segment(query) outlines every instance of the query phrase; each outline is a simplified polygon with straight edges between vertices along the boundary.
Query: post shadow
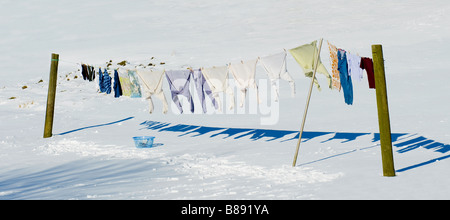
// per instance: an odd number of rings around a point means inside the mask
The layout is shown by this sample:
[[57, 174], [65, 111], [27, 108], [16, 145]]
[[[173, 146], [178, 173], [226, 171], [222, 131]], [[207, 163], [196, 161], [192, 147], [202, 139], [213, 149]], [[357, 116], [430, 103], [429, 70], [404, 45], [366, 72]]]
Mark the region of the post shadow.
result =
[[89, 126], [76, 129], [60, 133], [54, 135], [64, 135], [79, 131], [91, 128], [106, 126], [115, 124], [132, 119], [135, 117], [128, 117], [117, 121], [116, 121], [108, 123], [101, 124]]

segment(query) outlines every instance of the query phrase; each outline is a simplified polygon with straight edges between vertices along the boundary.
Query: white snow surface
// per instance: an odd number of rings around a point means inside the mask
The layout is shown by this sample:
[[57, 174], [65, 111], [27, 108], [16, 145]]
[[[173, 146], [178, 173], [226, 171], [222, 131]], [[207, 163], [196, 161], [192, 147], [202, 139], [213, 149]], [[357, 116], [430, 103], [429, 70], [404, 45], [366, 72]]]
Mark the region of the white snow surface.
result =
[[[450, 37], [450, 3], [445, 0], [378, 1], [334, 0], [305, 1], [301, 0], [244, 0], [210, 1], [205, 0], [127, 1], [120, 0], [74, 1], [29, 0], [24, 1], [2, 0], [0, 4], [1, 21], [0, 58], [0, 199], [4, 200], [53, 199], [74, 200], [133, 199], [228, 199], [232, 200], [251, 199], [288, 200], [319, 199], [449, 199], [450, 137], [450, 88], [448, 84]], [[354, 104], [350, 106], [344, 103], [343, 93], [328, 89], [321, 74], [317, 76], [323, 88], [321, 92], [314, 88], [305, 127], [305, 133], [296, 167], [291, 167], [310, 83], [295, 60], [288, 54], [287, 66], [296, 83], [296, 97], [291, 97], [288, 83], [280, 81], [279, 119], [275, 124], [261, 125], [262, 112], [252, 114], [238, 112], [222, 114], [213, 111], [201, 115], [198, 98], [195, 94], [196, 114], [188, 113], [187, 99], [183, 99], [186, 114], [179, 115], [170, 97], [168, 85], [164, 80], [165, 94], [171, 106], [169, 114], [162, 114], [162, 103], [156, 98], [154, 114], [148, 114], [148, 102], [143, 98], [115, 97], [97, 91], [97, 82], [83, 81], [79, 71], [81, 62], [102, 67], [111, 59], [116, 63], [125, 60], [135, 64], [154, 62], [157, 68], [181, 69], [187, 66], [204, 67], [224, 65], [233, 61], [252, 59], [309, 43], [324, 37], [321, 59], [331, 74], [327, 41], [352, 53], [371, 58], [371, 44], [383, 44], [396, 176], [384, 178], [382, 169], [375, 90], [369, 89], [366, 76], [361, 82], [354, 82]], [[53, 137], [44, 139], [43, 134], [51, 52], [60, 54]], [[142, 135], [155, 136], [156, 148], [136, 149], [132, 137]], [[257, 79], [267, 79], [264, 69], [258, 65]], [[236, 92], [236, 104], [240, 95]]]

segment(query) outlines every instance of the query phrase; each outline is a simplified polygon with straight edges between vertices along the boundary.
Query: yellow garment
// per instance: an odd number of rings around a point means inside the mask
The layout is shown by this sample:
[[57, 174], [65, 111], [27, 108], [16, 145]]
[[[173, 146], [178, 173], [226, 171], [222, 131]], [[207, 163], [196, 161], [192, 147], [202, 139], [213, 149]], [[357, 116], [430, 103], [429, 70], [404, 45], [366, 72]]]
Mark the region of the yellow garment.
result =
[[122, 95], [130, 97], [131, 95], [131, 82], [127, 72], [127, 70], [122, 69], [118, 69], [119, 76], [119, 80], [121, 84], [122, 91]]
[[336, 46], [335, 46], [331, 44], [327, 41], [329, 49], [331, 66], [332, 68], [332, 87], [333, 89], [337, 89], [339, 91], [341, 90], [341, 86], [339, 73], [338, 68], [338, 63], [337, 50]]
[[[306, 77], [312, 77], [314, 69], [315, 59], [318, 53], [318, 49], [316, 45], [318, 41], [315, 41], [310, 44], [306, 44], [289, 50], [290, 53], [303, 69], [304, 72]], [[329, 87], [331, 90], [332, 82], [331, 77], [325, 67], [320, 60], [320, 55], [318, 58], [318, 63], [317, 72], [322, 74], [326, 76], [329, 83]], [[319, 84], [316, 77], [315, 77], [314, 82], [319, 90], [320, 91], [321, 89]]]

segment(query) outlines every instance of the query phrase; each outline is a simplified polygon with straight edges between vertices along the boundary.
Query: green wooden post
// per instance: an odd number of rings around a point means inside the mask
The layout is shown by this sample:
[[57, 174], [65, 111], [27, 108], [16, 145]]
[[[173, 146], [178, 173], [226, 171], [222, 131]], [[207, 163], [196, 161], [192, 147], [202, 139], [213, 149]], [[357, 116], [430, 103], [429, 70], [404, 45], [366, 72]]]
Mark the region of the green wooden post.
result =
[[374, 68], [374, 72], [376, 91], [376, 95], [378, 112], [378, 116], [380, 136], [381, 150], [383, 169], [383, 176], [395, 176], [394, 162], [393, 158], [392, 147], [391, 134], [389, 114], [385, 73], [383, 53], [381, 45], [372, 45], [372, 51]]
[[52, 136], [53, 119], [54, 115], [55, 99], [56, 94], [57, 76], [59, 57], [59, 55], [53, 53], [51, 57], [51, 64], [50, 71], [49, 84], [48, 91], [47, 104], [45, 122], [44, 133], [43, 137], [48, 138]]

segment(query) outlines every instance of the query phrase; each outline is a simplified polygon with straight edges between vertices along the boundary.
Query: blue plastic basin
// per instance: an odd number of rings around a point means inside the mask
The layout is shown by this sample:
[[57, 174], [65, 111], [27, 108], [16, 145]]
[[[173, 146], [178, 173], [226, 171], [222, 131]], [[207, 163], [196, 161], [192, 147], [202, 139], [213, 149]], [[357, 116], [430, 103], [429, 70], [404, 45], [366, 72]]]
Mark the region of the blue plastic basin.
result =
[[139, 148], [149, 148], [153, 147], [153, 141], [155, 137], [151, 136], [140, 136], [136, 137], [133, 137], [135, 144], [136, 147]]

